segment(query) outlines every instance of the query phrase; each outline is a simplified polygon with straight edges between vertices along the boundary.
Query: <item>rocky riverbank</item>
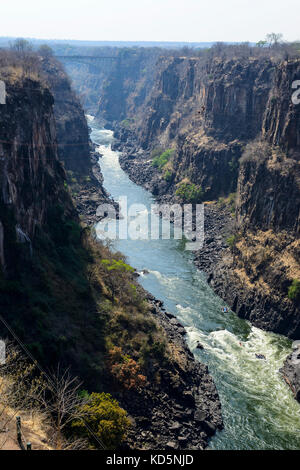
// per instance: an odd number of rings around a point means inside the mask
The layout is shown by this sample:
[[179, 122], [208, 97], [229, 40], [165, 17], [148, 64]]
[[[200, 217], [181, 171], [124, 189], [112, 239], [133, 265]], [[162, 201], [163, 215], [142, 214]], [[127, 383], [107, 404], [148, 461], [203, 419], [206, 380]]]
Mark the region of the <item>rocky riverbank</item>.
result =
[[292, 353], [288, 357], [280, 371], [287, 383], [290, 387], [297, 401], [300, 402], [300, 345], [298, 341]]
[[94, 147], [92, 146], [90, 154], [90, 168], [87, 174], [83, 178], [77, 177], [75, 183], [73, 178], [69, 178], [68, 183], [70, 186], [74, 202], [83, 222], [89, 225], [97, 223], [101, 219], [97, 215], [97, 209], [100, 204], [114, 204], [117, 210], [117, 206], [113, 201], [103, 186], [103, 177], [98, 163], [99, 157], [99, 153], [95, 151]]
[[206, 447], [209, 439], [217, 430], [221, 430], [223, 426], [222, 422], [221, 405], [215, 385], [206, 366], [196, 361], [189, 349], [184, 338], [186, 331], [175, 316], [165, 311], [161, 301], [155, 300], [152, 295], [146, 294], [151, 305], [151, 312], [160, 326], [164, 329], [170, 342], [170, 346], [176, 359], [176, 373], [170, 371], [167, 365], [159, 371], [162, 378], [161, 383], [156, 386], [150, 383], [140, 392], [127, 392], [119, 401], [130, 414], [133, 419], [133, 425], [125, 443], [132, 449], [159, 449], [174, 450], [189, 449], [200, 450]]

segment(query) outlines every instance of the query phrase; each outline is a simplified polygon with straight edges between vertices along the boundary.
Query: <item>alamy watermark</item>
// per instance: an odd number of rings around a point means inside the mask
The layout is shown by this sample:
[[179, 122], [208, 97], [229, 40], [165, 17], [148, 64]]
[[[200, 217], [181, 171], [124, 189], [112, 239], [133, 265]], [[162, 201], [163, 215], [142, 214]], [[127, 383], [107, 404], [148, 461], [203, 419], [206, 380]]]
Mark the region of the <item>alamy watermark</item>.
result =
[[295, 105], [299, 105], [300, 103], [300, 80], [294, 80], [292, 84], [292, 88], [296, 90], [296, 91], [293, 92], [292, 97], [292, 103]]
[[98, 206], [96, 214], [101, 219], [96, 228], [97, 236], [103, 240], [125, 240], [129, 239], [134, 240], [145, 240], [172, 239], [185, 241], [185, 249], [191, 251], [199, 250], [203, 247], [204, 239], [204, 204], [152, 204], [150, 210], [143, 204], [132, 204], [128, 206], [127, 196], [121, 196], [116, 202], [118, 203], [120, 216], [118, 219], [116, 207], [111, 204], [103, 204]]
[[6, 104], [6, 86], [4, 81], [0, 80], [0, 104]]
[[0, 339], [0, 365], [4, 365], [5, 364], [6, 356], [6, 345], [4, 341]]

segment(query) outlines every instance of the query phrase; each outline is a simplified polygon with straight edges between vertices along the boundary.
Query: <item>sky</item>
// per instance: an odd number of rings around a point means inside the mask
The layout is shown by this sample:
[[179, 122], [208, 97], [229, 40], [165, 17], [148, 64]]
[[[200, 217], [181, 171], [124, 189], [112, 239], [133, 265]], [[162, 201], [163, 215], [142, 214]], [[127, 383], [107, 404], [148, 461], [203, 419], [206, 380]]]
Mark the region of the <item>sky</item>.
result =
[[61, 39], [135, 41], [165, 41], [200, 42], [223, 41], [248, 41], [255, 42], [262, 39], [270, 32], [282, 33], [286, 41], [300, 40], [300, 0], [146, 0], [11, 0], [0, 0], [0, 35], [5, 36], [50, 39]]

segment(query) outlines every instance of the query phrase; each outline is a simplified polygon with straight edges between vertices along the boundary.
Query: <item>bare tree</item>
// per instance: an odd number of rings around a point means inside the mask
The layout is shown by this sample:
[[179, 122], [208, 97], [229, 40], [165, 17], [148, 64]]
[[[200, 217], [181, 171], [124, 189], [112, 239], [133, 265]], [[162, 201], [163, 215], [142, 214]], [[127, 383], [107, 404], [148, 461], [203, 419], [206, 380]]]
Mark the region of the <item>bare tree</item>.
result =
[[31, 43], [27, 40], [20, 38], [18, 39], [16, 39], [14, 43], [11, 46], [12, 49], [17, 52], [21, 54], [24, 54], [32, 51], [33, 49], [33, 47]]
[[78, 394], [81, 383], [78, 378], [71, 375], [69, 369], [63, 370], [58, 366], [56, 371], [50, 374], [39, 371], [37, 363], [27, 360], [20, 348], [11, 343], [6, 344], [6, 363], [0, 366], [0, 427], [5, 430], [7, 425], [11, 418], [7, 413], [8, 409], [16, 410], [16, 415], [20, 410], [40, 413], [50, 432], [52, 431], [51, 440], [55, 449], [85, 449], [89, 447], [86, 439], [69, 439], [64, 435], [64, 431], [74, 419], [84, 419], [84, 413], [81, 406], [87, 402], [87, 398], [82, 397]]
[[281, 43], [283, 39], [283, 35], [280, 33], [270, 33], [266, 35], [266, 40], [270, 47], [276, 47]]
[[45, 381], [41, 386], [38, 392], [35, 392], [34, 398], [47, 413], [50, 418], [54, 432], [53, 441], [54, 439], [54, 446], [57, 450], [78, 447], [78, 441], [71, 443], [67, 441], [63, 434], [64, 429], [70, 425], [74, 419], [83, 419], [82, 406], [87, 400], [79, 395], [79, 391], [81, 384], [77, 377], [73, 377], [70, 373], [69, 369], [62, 371], [59, 365], [56, 371], [46, 376]]

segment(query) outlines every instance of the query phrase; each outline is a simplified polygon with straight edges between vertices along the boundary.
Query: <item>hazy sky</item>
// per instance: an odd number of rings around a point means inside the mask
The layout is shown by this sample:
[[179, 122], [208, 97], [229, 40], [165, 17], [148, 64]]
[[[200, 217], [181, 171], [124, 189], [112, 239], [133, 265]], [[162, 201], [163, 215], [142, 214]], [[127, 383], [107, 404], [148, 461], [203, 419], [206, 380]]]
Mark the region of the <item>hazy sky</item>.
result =
[[32, 37], [50, 39], [113, 40], [189, 41], [193, 42], [210, 41], [255, 41], [263, 39], [268, 32], [281, 32], [286, 40], [300, 39], [300, 0], [136, 0], [1, 0], [0, 13], [0, 36]]

